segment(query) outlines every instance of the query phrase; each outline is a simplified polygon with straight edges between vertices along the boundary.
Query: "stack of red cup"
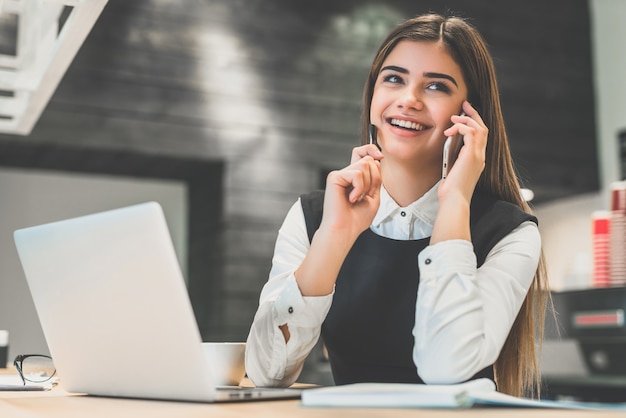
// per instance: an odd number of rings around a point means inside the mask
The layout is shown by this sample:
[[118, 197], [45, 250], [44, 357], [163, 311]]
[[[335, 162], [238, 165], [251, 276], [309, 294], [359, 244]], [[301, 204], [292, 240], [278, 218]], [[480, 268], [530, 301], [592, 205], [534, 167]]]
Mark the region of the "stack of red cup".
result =
[[610, 284], [613, 286], [622, 286], [626, 285], [626, 181], [621, 181], [612, 183], [611, 190], [610, 243]]
[[593, 266], [592, 287], [607, 287], [611, 285], [610, 256], [610, 225], [611, 213], [608, 211], [597, 211], [592, 214], [592, 248]]

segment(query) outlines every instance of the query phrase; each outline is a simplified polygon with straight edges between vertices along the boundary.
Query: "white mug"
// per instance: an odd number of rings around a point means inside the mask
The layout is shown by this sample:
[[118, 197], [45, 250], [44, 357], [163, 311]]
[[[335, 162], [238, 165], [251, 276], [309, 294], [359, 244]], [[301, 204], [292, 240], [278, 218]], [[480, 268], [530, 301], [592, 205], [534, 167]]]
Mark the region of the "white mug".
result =
[[208, 360], [210, 371], [213, 377], [214, 384], [218, 386], [238, 386], [245, 375], [245, 343], [229, 342], [206, 342], [202, 343], [203, 349]]
[[8, 359], [9, 334], [8, 330], [0, 330], [0, 368], [4, 368], [7, 367]]

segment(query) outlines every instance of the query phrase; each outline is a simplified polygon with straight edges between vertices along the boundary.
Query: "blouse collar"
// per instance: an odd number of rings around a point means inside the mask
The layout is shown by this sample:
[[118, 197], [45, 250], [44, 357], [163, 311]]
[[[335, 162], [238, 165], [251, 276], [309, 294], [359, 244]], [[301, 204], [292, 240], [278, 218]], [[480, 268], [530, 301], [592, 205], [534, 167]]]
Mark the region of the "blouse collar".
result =
[[400, 207], [388, 193], [384, 186], [381, 187], [379, 210], [373, 220], [372, 225], [376, 227], [389, 218], [402, 211], [410, 212], [416, 218], [433, 227], [435, 221], [438, 209], [438, 200], [437, 191], [440, 183], [438, 182], [421, 197], [412, 203], [405, 207]]

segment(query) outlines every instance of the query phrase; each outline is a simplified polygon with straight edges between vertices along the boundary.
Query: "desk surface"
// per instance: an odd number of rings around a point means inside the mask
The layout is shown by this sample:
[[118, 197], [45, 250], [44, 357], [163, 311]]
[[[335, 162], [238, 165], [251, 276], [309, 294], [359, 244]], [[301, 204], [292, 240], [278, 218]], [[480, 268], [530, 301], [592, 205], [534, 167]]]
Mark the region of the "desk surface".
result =
[[133, 417], [168, 418], [203, 417], [212, 416], [234, 418], [242, 417], [273, 418], [315, 417], [320, 418], [363, 418], [374, 417], [397, 418], [418, 416], [422, 418], [441, 417], [449, 417], [453, 414], [468, 418], [499, 417], [528, 417], [530, 412], [534, 418], [607, 417], [615, 417], [617, 413], [607, 411], [539, 410], [494, 408], [455, 410], [376, 409], [338, 408], [321, 408], [303, 407], [298, 400], [267, 401], [228, 403], [197, 403], [110, 398], [71, 394], [67, 393], [59, 386], [50, 391], [44, 392], [0, 392], [0, 417], [21, 418], [89, 418], [110, 417], [120, 418]]
[[507, 409], [497, 408], [454, 410], [373, 409], [337, 408], [313, 408], [301, 406], [299, 401], [293, 400], [211, 404], [107, 398], [68, 394], [58, 387], [48, 392], [0, 392], [0, 417], [23, 418], [59, 418], [88, 417], [92, 418], [107, 417], [123, 418], [128, 417], [148, 417], [152, 418], [167, 417], [200, 417], [213, 416], [235, 418], [239, 417], [272, 418], [315, 417], [319, 418], [386, 417], [448, 417], [454, 414], [468, 418], [491, 417], [528, 417], [530, 413], [535, 418], [608, 417], [615, 417], [617, 413], [606, 411], [596, 411], [549, 410]]
[[272, 401], [220, 404], [207, 404], [104, 398], [85, 396], [69, 396], [57, 389], [50, 392], [35, 394], [34, 393], [4, 394], [0, 395], [0, 416], [15, 418], [58, 417], [69, 418], [76, 417], [84, 418], [113, 417], [118, 418], [147, 416], [151, 418], [168, 417], [204, 417], [208, 416], [231, 417], [279, 418], [308, 417], [328, 418], [375, 417], [448, 417], [453, 414], [469, 418], [488, 417], [527, 417], [532, 412], [533, 418], [580, 417], [615, 417], [616, 413], [562, 410], [534, 410], [530, 413], [527, 409], [495, 409], [438, 410], [382, 409], [351, 409], [317, 408], [301, 407], [299, 401]]

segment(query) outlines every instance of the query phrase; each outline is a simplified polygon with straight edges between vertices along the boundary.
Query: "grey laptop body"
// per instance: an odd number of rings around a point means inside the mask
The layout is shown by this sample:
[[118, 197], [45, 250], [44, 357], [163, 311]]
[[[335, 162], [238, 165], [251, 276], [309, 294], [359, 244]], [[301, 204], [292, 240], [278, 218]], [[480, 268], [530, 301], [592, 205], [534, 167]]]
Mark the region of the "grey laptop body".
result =
[[14, 234], [15, 242], [36, 309], [63, 388], [68, 391], [103, 396], [209, 402], [263, 399], [281, 399], [298, 398], [301, 392], [296, 389], [235, 388], [224, 390], [215, 386], [201, 346], [201, 338], [162, 209], [158, 203], [150, 202], [18, 230]]

